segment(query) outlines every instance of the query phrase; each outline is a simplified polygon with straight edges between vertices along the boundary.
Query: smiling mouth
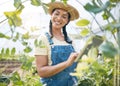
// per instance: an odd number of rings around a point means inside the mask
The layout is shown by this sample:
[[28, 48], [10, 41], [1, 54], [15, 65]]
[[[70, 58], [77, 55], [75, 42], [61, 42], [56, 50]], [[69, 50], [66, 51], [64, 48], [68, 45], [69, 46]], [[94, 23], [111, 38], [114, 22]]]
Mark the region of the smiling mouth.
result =
[[56, 25], [61, 25], [61, 23], [59, 22], [55, 22]]

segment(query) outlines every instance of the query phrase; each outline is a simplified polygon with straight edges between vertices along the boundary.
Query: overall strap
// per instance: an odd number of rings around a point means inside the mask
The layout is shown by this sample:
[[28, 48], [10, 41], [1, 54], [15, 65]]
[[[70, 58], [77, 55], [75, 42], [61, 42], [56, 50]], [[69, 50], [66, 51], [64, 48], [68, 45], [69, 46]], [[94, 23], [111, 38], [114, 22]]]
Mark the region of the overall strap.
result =
[[45, 35], [46, 35], [50, 45], [54, 44], [53, 43], [53, 41], [50, 36], [48, 32], [46, 32]]

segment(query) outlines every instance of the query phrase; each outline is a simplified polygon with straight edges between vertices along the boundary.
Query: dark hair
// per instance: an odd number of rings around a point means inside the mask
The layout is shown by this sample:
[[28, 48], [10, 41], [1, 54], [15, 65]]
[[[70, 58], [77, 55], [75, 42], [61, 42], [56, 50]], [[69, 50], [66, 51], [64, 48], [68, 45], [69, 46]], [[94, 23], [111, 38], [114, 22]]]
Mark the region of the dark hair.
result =
[[50, 19], [49, 30], [50, 33], [52, 39], [53, 36], [52, 29], [52, 23]]
[[[72, 44], [72, 39], [71, 41], [67, 34], [66, 28], [66, 24], [63, 28], [63, 32], [65, 41], [70, 44]], [[52, 22], [50, 21], [49, 27], [49, 31], [51, 35], [51, 39], [53, 37], [52, 28]]]
[[72, 44], [72, 39], [71, 41], [67, 34], [66, 28], [66, 24], [63, 28], [63, 32], [65, 41], [70, 44]]

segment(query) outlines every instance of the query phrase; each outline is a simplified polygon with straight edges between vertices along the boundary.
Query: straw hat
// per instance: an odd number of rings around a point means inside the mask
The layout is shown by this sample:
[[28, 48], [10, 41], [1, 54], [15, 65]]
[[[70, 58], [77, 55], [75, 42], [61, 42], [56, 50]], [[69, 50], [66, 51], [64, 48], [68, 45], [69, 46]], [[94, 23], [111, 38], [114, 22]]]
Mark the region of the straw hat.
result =
[[63, 2], [50, 2], [52, 3], [48, 3], [48, 8], [49, 6], [48, 11], [49, 12], [47, 13], [52, 14], [53, 9], [58, 8], [63, 9], [70, 13], [71, 17], [70, 19], [71, 21], [79, 18], [79, 11], [78, 13], [77, 9], [70, 5], [62, 3]]

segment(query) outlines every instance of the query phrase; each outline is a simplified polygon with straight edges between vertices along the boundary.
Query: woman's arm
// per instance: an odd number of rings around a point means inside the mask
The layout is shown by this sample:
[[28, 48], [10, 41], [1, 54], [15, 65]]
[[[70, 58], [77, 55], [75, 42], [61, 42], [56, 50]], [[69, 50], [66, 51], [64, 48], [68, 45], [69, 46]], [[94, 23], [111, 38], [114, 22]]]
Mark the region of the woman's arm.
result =
[[38, 73], [40, 77], [49, 77], [54, 75], [60, 72], [71, 65], [72, 65], [72, 64], [76, 58], [78, 54], [76, 53], [71, 53], [71, 55], [70, 55], [68, 60], [53, 66], [49, 66], [48, 63], [48, 56], [46, 55], [35, 55], [36, 59], [36, 64]]

